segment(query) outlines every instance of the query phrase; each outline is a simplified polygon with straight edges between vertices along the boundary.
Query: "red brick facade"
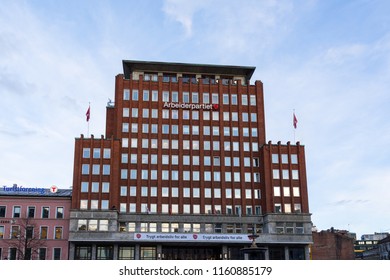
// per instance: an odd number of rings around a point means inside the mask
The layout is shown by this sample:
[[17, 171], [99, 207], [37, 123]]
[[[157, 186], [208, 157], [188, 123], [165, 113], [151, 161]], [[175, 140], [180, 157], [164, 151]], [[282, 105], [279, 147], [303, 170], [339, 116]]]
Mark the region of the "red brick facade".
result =
[[313, 260], [351, 260], [355, 259], [354, 246], [354, 239], [350, 237], [345, 233], [336, 231], [328, 230], [330, 231], [313, 232], [313, 243], [311, 247], [311, 254]]

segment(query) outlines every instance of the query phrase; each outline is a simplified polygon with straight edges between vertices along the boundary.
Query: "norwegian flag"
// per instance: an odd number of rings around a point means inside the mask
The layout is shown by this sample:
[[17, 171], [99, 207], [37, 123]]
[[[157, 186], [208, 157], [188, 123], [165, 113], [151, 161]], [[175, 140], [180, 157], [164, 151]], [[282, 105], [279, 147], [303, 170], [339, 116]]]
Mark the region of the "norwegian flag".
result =
[[293, 114], [293, 125], [296, 130], [297, 126], [298, 121], [296, 116], [294, 112]]
[[90, 118], [90, 106], [89, 106], [86, 113], [86, 121], [89, 122]]

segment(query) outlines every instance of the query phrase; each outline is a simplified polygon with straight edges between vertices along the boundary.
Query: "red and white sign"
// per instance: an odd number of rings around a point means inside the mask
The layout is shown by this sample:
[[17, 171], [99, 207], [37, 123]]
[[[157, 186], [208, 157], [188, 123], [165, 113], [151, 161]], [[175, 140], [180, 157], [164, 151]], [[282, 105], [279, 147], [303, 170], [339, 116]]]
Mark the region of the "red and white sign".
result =
[[52, 193], [56, 193], [58, 191], [58, 187], [54, 185], [50, 187], [50, 192]]

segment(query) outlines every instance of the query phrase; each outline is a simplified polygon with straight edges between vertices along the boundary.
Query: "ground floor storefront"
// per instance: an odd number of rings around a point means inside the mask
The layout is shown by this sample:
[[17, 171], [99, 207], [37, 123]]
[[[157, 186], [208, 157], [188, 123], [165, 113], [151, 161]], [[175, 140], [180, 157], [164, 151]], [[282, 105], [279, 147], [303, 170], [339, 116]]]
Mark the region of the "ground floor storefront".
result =
[[284, 260], [303, 260], [308, 259], [308, 245], [295, 245], [291, 244], [283, 245], [259, 245], [258, 249], [254, 250], [248, 250], [251, 244], [168, 244], [158, 244], [142, 243], [138, 244], [130, 243], [95, 243], [79, 242], [70, 244], [70, 259], [81, 260], [242, 260], [249, 259]]

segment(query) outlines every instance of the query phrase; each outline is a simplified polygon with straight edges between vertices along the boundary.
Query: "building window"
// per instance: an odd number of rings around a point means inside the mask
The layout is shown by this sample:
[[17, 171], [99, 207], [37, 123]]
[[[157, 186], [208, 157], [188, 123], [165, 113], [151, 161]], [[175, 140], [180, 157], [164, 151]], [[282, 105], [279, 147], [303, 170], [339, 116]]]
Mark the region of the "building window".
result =
[[272, 163], [274, 164], [278, 164], [279, 162], [279, 158], [278, 154], [272, 154]]
[[10, 237], [13, 238], [18, 238], [19, 236], [19, 226], [11, 226], [11, 230], [10, 234], [11, 232]]
[[210, 100], [209, 93], [203, 93], [203, 103], [205, 104], [209, 104], [210, 102]]
[[129, 132], [129, 123], [122, 123], [122, 132], [126, 133]]
[[298, 234], [304, 234], [304, 230], [303, 223], [296, 223], [295, 226], [295, 233]]
[[127, 186], [121, 186], [121, 196], [127, 196]]
[[192, 92], [192, 103], [199, 103], [199, 97], [198, 92]]
[[107, 220], [99, 220], [99, 231], [108, 231], [109, 221]]
[[21, 207], [19, 206], [14, 206], [13, 209], [13, 218], [20, 218], [21, 216]]
[[0, 206], [0, 218], [4, 218], [6, 215], [6, 206]]
[[250, 105], [255, 106], [256, 106], [256, 96], [254, 95], [250, 95]]
[[55, 227], [55, 234], [54, 239], [62, 239], [63, 228], [61, 227]]
[[46, 258], [46, 248], [39, 248], [39, 260], [45, 260]]
[[94, 148], [93, 151], [93, 158], [100, 158], [100, 148]]
[[292, 170], [292, 179], [295, 180], [299, 180], [299, 174], [298, 170]]
[[301, 213], [301, 204], [297, 203], [295, 203], [294, 206], [294, 213]]
[[49, 209], [51, 208], [47, 207], [42, 207], [42, 216], [40, 217], [45, 218], [49, 218], [49, 211], [50, 213]]
[[83, 148], [83, 158], [90, 158], [90, 148]]
[[273, 179], [280, 179], [280, 174], [278, 169], [273, 169]]
[[291, 163], [293, 164], [297, 164], [298, 163], [298, 159], [297, 154], [291, 154]]
[[143, 260], [155, 260], [156, 258], [156, 247], [151, 247], [141, 246], [140, 251], [140, 259]]
[[134, 118], [137, 118], [138, 116], [138, 108], [132, 108], [132, 112], [131, 116]]
[[94, 175], [99, 175], [100, 173], [100, 165], [98, 164], [93, 164], [92, 173]]
[[4, 226], [0, 226], [0, 239], [3, 239], [4, 237], [5, 230]]
[[228, 103], [229, 105], [229, 95], [227, 94], [223, 94], [223, 102], [222, 103], [227, 105]]
[[118, 259], [121, 260], [134, 260], [135, 258], [135, 248], [133, 247], [119, 247], [119, 254]]
[[143, 101], [149, 101], [149, 90], [143, 90]]
[[61, 248], [53, 248], [53, 260], [61, 260]]
[[237, 105], [238, 101], [237, 98], [237, 94], [232, 94], [231, 97], [231, 101], [232, 105]]
[[109, 201], [107, 200], [102, 200], [101, 203], [101, 208], [102, 210], [106, 210], [109, 209]]
[[28, 208], [28, 212], [27, 214], [28, 218], [34, 218], [35, 216], [35, 206], [29, 206]]
[[244, 94], [241, 96], [241, 101], [242, 105], [248, 105], [248, 96]]
[[84, 175], [88, 175], [89, 173], [89, 164], [82, 164], [82, 174]]
[[138, 90], [134, 89], [132, 91], [132, 100], [134, 101], [138, 101], [138, 92], [139, 94]]
[[100, 192], [99, 191], [99, 182], [92, 182], [92, 185], [91, 192], [96, 193]]
[[287, 169], [283, 169], [282, 172], [282, 178], [285, 179], [289, 179], [289, 170]]
[[284, 229], [284, 223], [282, 222], [277, 222], [276, 225], [275, 230], [277, 234], [284, 234], [285, 230]]
[[109, 193], [109, 189], [110, 183], [108, 182], [102, 182], [102, 193]]
[[83, 199], [81, 200], [80, 201], [80, 209], [88, 209], [88, 200]]
[[90, 246], [76, 246], [75, 255], [75, 259], [78, 260], [91, 260], [92, 251], [92, 247]]
[[78, 225], [77, 227], [79, 231], [83, 231], [87, 230], [87, 220], [85, 219], [81, 219], [79, 220], [78, 221]]
[[56, 218], [59, 219], [63, 219], [64, 217], [64, 207], [57, 207], [56, 210]]
[[105, 148], [103, 151], [103, 158], [107, 159], [111, 157], [111, 149], [109, 148]]
[[190, 102], [189, 99], [189, 92], [183, 92], [183, 103], [189, 103]]
[[47, 239], [48, 233], [48, 227], [46, 226], [41, 226], [40, 229], [40, 239]]
[[98, 200], [91, 200], [90, 208], [93, 209], [98, 209]]
[[219, 97], [218, 93], [212, 93], [212, 104], [218, 104], [219, 102]]
[[88, 189], [89, 183], [87, 182], [81, 182], [81, 192], [88, 192], [89, 190], [88, 191], [89, 187]]
[[12, 260], [16, 260], [17, 252], [17, 248], [9, 248], [9, 259]]
[[128, 89], [124, 89], [123, 92], [123, 100], [130, 100], [130, 90]]

